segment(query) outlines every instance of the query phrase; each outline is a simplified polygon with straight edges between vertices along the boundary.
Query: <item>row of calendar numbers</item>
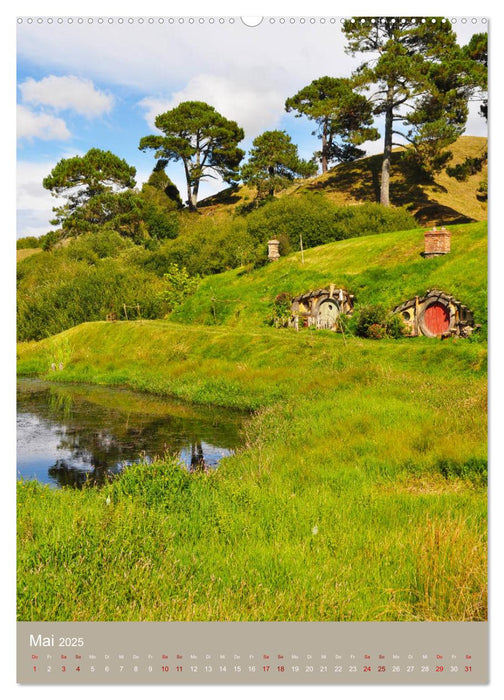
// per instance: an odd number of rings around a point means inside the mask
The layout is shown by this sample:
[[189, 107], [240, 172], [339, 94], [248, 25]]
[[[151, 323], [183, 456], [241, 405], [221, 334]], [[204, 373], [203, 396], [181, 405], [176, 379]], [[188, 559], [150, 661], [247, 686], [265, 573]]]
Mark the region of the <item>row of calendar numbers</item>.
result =
[[143, 664], [135, 663], [131, 664], [122, 660], [114, 663], [109, 660], [102, 664], [94, 661], [90, 663], [79, 661], [75, 663], [40, 663], [37, 658], [32, 666], [33, 673], [72, 673], [104, 671], [105, 673], [114, 672], [152, 673], [159, 672], [163, 674], [205, 674], [222, 673], [279, 674], [290, 673], [294, 674], [311, 673], [327, 674], [356, 673], [419, 673], [472, 673], [472, 664], [465, 663], [461, 665], [455, 663], [447, 664], [443, 663], [429, 664], [393, 664], [389, 665], [383, 664], [319, 664], [305, 663], [255, 664], [220, 663], [216, 665], [210, 663], [198, 664], [194, 663], [170, 665], [166, 662], [159, 665], [153, 663]]

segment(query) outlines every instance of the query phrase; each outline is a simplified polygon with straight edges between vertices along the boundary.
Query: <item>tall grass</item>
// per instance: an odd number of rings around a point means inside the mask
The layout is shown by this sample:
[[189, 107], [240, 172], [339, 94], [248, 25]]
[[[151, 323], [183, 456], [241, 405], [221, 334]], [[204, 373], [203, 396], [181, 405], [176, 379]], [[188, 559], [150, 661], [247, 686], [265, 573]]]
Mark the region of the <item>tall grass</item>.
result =
[[57, 491], [29, 482], [18, 485], [20, 518], [18, 557], [19, 620], [481, 620], [486, 619], [486, 574], [484, 498], [476, 491], [453, 492], [446, 484], [439, 494], [398, 493], [385, 495], [373, 479], [357, 482], [348, 475], [323, 482], [302, 480], [301, 485], [283, 480], [270, 471], [244, 471], [235, 479], [225, 469], [210, 475], [190, 475], [169, 461], [131, 466], [114, 484], [101, 490]]
[[[158, 321], [85, 324], [53, 338], [19, 346], [19, 371], [66, 381], [122, 384], [161, 394], [172, 394], [200, 403], [236, 406], [253, 410], [238, 454], [224, 460], [216, 473], [189, 475], [168, 458], [153, 465], [134, 465], [105, 490], [55, 491], [30, 482], [18, 485], [18, 547], [19, 619], [138, 620], [483, 620], [486, 616], [486, 353], [484, 344], [416, 339], [373, 341], [320, 333], [186, 326]], [[51, 371], [51, 359], [57, 351], [66, 353], [63, 370]]]

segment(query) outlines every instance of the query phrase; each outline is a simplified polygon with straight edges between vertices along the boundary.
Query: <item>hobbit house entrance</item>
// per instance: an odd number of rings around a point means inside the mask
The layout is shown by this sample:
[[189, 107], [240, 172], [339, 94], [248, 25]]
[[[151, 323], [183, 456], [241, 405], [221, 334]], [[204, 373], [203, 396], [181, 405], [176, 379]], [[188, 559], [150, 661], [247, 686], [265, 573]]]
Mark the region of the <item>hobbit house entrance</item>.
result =
[[401, 304], [394, 309], [393, 313], [400, 314], [411, 336], [423, 335], [429, 337], [446, 337], [452, 335], [468, 336], [479, 326], [475, 326], [472, 312], [463, 304], [441, 290], [428, 290], [423, 297], [416, 297]]
[[305, 293], [293, 298], [291, 306], [291, 318], [288, 325], [296, 328], [314, 326], [318, 329], [337, 330], [339, 320], [341, 315], [351, 315], [353, 311], [353, 296], [345, 290], [330, 285], [329, 289], [321, 289]]

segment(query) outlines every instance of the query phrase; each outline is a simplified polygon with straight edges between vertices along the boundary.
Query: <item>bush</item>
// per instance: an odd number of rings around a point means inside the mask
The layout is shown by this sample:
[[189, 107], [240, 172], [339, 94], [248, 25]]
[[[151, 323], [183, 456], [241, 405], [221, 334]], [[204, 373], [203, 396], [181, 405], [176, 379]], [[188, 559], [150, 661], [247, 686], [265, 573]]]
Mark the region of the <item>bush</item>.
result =
[[301, 237], [305, 249], [338, 240], [398, 230], [405, 230], [417, 228], [417, 223], [411, 214], [402, 208], [387, 207], [377, 204], [367, 204], [343, 207], [334, 205], [330, 200], [320, 193], [306, 193], [301, 196], [284, 197], [270, 202], [246, 216], [247, 229], [250, 235], [259, 243], [265, 244], [272, 236], [282, 241], [282, 237], [288, 241], [292, 249], [299, 250]]
[[388, 336], [397, 339], [403, 337], [407, 334], [407, 329], [405, 324], [403, 320], [398, 314], [389, 315], [386, 328]]
[[365, 204], [348, 207], [336, 207], [335, 220], [333, 230], [335, 237], [331, 240], [339, 240], [343, 239], [389, 232], [416, 229], [418, 225], [415, 219], [406, 209], [397, 207], [387, 207], [379, 204], [365, 203]]
[[[376, 327], [386, 328], [387, 312], [383, 306], [379, 305], [370, 305], [361, 308], [358, 313], [355, 330], [356, 335], [360, 337], [376, 337]], [[370, 330], [373, 326], [373, 332], [374, 336], [370, 335]]]
[[184, 302], [188, 296], [194, 294], [200, 281], [199, 276], [191, 277], [188, 273], [185, 267], [179, 267], [176, 263], [172, 263], [169, 268], [167, 273], [164, 274], [164, 279], [166, 283], [166, 288], [161, 294], [161, 298], [166, 302], [168, 310], [171, 311]]
[[276, 296], [273, 306], [273, 312], [272, 321], [275, 326], [286, 326], [292, 314], [291, 313], [292, 295], [287, 292], [282, 292]]
[[16, 247], [18, 250], [23, 249], [33, 249], [38, 248], [42, 245], [40, 239], [34, 236], [28, 236], [21, 238], [17, 239], [16, 243]]
[[[38, 340], [87, 321], [104, 320], [109, 312], [115, 311], [119, 318], [124, 318], [123, 305], [134, 307], [139, 306], [141, 318], [158, 318], [166, 314], [166, 307], [160, 295], [164, 285], [159, 278], [135, 264], [135, 258], [128, 247], [114, 258], [99, 258], [91, 234], [88, 240], [78, 241], [54, 252], [42, 252], [18, 263], [18, 290], [17, 331], [19, 340]], [[131, 244], [133, 254], [137, 247]]]
[[361, 308], [356, 318], [355, 329], [356, 335], [367, 338], [377, 339], [381, 339], [386, 337], [397, 338], [403, 337], [405, 333], [405, 326], [403, 320], [397, 315], [392, 315], [381, 305], [370, 305]]
[[210, 217], [186, 213], [179, 215], [179, 236], [174, 240], [163, 242], [157, 250], [144, 261], [145, 268], [161, 276], [166, 273], [172, 264], [185, 267], [190, 276], [215, 274], [254, 262], [261, 253], [257, 250], [257, 244], [249, 234], [243, 220], [226, 217], [216, 220]]
[[310, 248], [332, 239], [327, 237], [332, 225], [335, 206], [321, 194], [306, 194], [300, 197], [285, 197], [269, 202], [246, 217], [247, 231], [257, 243], [265, 244], [270, 238], [287, 239], [294, 250], [300, 250], [300, 238], [302, 237], [304, 248]]
[[135, 245], [129, 240], [124, 238], [118, 233], [114, 231], [106, 229], [95, 233], [84, 234], [70, 242], [65, 250], [64, 255], [70, 260], [81, 260], [93, 264], [102, 259], [119, 257], [121, 252]]

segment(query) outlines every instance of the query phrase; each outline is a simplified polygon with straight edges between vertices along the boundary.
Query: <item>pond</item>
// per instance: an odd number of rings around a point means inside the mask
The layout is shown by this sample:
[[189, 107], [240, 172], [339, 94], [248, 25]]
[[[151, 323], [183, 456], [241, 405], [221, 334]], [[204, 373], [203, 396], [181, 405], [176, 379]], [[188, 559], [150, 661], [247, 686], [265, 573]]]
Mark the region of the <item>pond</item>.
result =
[[240, 433], [245, 414], [234, 411], [197, 406], [118, 388], [78, 385], [57, 385], [31, 379], [20, 379], [17, 386], [17, 479], [34, 479], [54, 487], [69, 486], [80, 488], [86, 481], [101, 484], [121, 472], [125, 465], [144, 460], [150, 461], [167, 453], [177, 455], [189, 470], [216, 468], [222, 458], [231, 454], [241, 443]]

